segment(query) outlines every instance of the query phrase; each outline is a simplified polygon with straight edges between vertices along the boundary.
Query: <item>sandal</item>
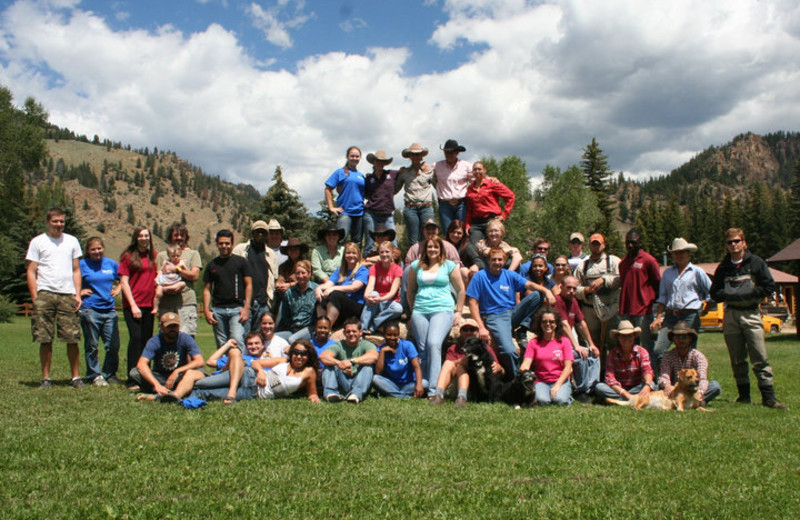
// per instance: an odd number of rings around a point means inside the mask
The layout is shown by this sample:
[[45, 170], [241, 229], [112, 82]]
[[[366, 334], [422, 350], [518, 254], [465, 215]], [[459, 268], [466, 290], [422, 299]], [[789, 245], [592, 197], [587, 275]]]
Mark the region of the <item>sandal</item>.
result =
[[225, 404], [227, 405], [236, 403], [236, 398], [235, 396], [231, 397], [232, 396], [226, 396], [224, 400], [223, 399], [223, 404]]

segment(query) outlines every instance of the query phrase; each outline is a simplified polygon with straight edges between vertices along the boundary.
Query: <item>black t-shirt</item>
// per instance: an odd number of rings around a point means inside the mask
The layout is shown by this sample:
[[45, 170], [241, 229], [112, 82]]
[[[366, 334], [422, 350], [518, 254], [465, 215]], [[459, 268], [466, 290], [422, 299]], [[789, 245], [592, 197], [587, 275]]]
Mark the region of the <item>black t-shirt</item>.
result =
[[251, 243], [247, 251], [247, 260], [252, 278], [253, 296], [253, 300], [263, 304], [267, 304], [267, 298], [266, 291], [268, 279], [268, 267], [263, 247], [260, 251]]
[[217, 257], [211, 260], [204, 271], [203, 281], [212, 285], [212, 306], [217, 307], [238, 307], [244, 305], [245, 295], [245, 286], [243, 277], [251, 275], [249, 265], [244, 258], [236, 255], [232, 255], [226, 258]]

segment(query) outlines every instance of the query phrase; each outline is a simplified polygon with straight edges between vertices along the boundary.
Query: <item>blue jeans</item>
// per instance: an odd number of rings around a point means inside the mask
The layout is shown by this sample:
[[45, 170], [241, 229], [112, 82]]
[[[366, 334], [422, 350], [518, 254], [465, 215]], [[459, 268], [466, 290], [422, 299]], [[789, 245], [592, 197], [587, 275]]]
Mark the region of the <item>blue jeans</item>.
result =
[[[119, 363], [119, 354], [120, 342], [117, 311], [113, 309], [106, 311], [84, 308], [80, 312], [80, 319], [85, 341], [84, 346], [87, 371], [86, 376], [88, 380], [92, 380], [101, 375], [106, 379], [116, 375]], [[98, 339], [102, 339], [106, 353], [101, 373], [98, 354]]]
[[345, 231], [345, 238], [342, 242], [353, 241], [361, 247], [361, 243], [363, 232], [363, 216], [351, 216], [340, 213], [337, 219], [336, 227]]
[[645, 348], [652, 356], [653, 348], [653, 336], [649, 326], [653, 323], [654, 316], [651, 312], [643, 316], [632, 315], [621, 315], [619, 320], [627, 320], [631, 322], [634, 327], [640, 327], [641, 331], [638, 342], [638, 344]]
[[245, 325], [239, 321], [241, 307], [223, 308], [218, 308], [212, 307], [212, 312], [213, 316], [218, 323], [213, 326], [217, 347], [221, 347], [228, 339], [235, 339], [240, 349], [244, 349], [244, 345]]
[[402, 305], [396, 301], [393, 300], [389, 301], [384, 301], [374, 305], [365, 304], [362, 312], [361, 319], [362, 329], [365, 331], [370, 331], [374, 332], [382, 324], [387, 321], [400, 317], [403, 311]]
[[576, 394], [583, 393], [590, 393], [599, 382], [601, 369], [601, 361], [600, 357], [594, 357], [590, 354], [586, 359], [581, 358], [577, 352], [573, 351], [574, 359], [573, 364], [572, 383]]
[[[594, 394], [604, 402], [606, 398], [615, 399], [620, 399], [624, 400], [620, 394], [615, 391], [607, 384], [602, 381], [595, 386]], [[644, 382], [625, 390], [634, 395], [640, 394], [643, 389], [645, 384]], [[651, 386], [651, 390], [657, 390], [655, 383]]]
[[[399, 398], [409, 398], [413, 397], [416, 384], [415, 381], [413, 381], [400, 385], [388, 378], [377, 374], [373, 376], [372, 383], [376, 390], [382, 395]], [[423, 379], [422, 384], [423, 388], [428, 389], [428, 382]]]
[[508, 310], [500, 313], [492, 314], [481, 314], [481, 318], [497, 344], [500, 350], [499, 355], [500, 361], [504, 368], [506, 375], [505, 379], [509, 379], [516, 375], [519, 360], [512, 334], [512, 311]]
[[[424, 379], [428, 381], [438, 381], [439, 374], [442, 366], [442, 345], [453, 325], [454, 311], [441, 311], [429, 314], [412, 313], [411, 322], [416, 345], [418, 351]], [[436, 388], [429, 388], [429, 396], [433, 396]]]
[[245, 327], [247, 332], [260, 330], [260, 321], [263, 314], [270, 311], [269, 307], [265, 302], [264, 304], [260, 303], [254, 299], [251, 304], [250, 313], [250, 317], [247, 323], [243, 324]]
[[[214, 375], [207, 377], [195, 382], [194, 388], [189, 397], [193, 397], [202, 399], [206, 401], [215, 400], [222, 400], [227, 397], [230, 383], [230, 371], [225, 371]], [[236, 393], [236, 399], [241, 400], [254, 399], [257, 395], [257, 387], [255, 381], [256, 377], [256, 373], [251, 367], [245, 367], [243, 374]]]
[[280, 337], [285, 340], [291, 345], [296, 341], [300, 339], [311, 339], [314, 332], [314, 327], [304, 327], [293, 333], [294, 332], [289, 331], [283, 331], [275, 333], [276, 336]]
[[[425, 222], [429, 219], [435, 218], [432, 204], [425, 206], [406, 206], [403, 210], [403, 216], [406, 227], [406, 235], [409, 241], [409, 246], [416, 244], [420, 240], [423, 235], [423, 227]], [[442, 234], [446, 234], [446, 229], [444, 229]]]
[[[673, 328], [678, 321], [685, 321], [697, 332], [700, 326], [700, 310], [680, 316], [664, 314], [664, 320], [657, 336], [651, 357], [651, 364], [655, 373], [659, 375], [661, 360], [668, 350], [671, 343], [668, 336], [669, 331]], [[696, 348], [698, 340], [694, 339], [691, 344], [690, 348]]]
[[555, 383], [535, 382], [535, 398], [538, 405], [548, 405], [552, 404], [566, 406], [570, 404], [573, 400], [571, 396], [571, 392], [572, 388], [568, 380], [560, 387], [555, 399], [551, 399], [550, 391], [554, 384]]
[[[364, 239], [365, 243], [363, 251], [365, 254], [373, 251], [374, 245], [374, 240], [370, 234], [370, 233], [375, 231], [376, 226], [379, 224], [383, 224], [386, 228], [394, 230], [395, 228], [394, 222], [392, 214], [378, 214], [366, 209], [363, 216]], [[396, 238], [393, 242], [396, 247]]]
[[521, 299], [520, 303], [513, 309], [511, 317], [511, 326], [514, 331], [518, 326], [523, 326], [529, 330], [532, 330], [532, 319], [543, 303], [543, 296], [537, 291], [533, 291], [528, 295]]
[[347, 395], [352, 394], [359, 398], [360, 402], [364, 400], [370, 388], [374, 371], [373, 367], [368, 365], [358, 366], [358, 371], [355, 376], [350, 377], [337, 367], [325, 367], [322, 373], [323, 397], [327, 399], [328, 396], [332, 394]]
[[466, 217], [466, 202], [463, 200], [456, 205], [452, 205], [445, 202], [439, 202], [439, 213], [441, 228], [440, 227], [442, 236], [446, 236], [447, 231], [451, 222], [457, 219], [464, 222]]

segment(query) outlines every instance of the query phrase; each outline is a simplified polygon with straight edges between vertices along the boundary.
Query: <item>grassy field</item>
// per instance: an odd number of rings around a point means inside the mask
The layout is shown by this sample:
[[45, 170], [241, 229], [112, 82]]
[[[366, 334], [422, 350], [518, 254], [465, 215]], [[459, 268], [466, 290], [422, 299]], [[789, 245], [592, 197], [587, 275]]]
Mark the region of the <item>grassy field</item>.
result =
[[[54, 389], [40, 392], [38, 347], [31, 343], [27, 320], [0, 325], [0, 420], [3, 454], [0, 458], [0, 504], [3, 518], [451, 518], [796, 518], [800, 513], [800, 398], [800, 344], [793, 335], [771, 336], [768, 343], [779, 398], [791, 407], [787, 412], [734, 404], [736, 394], [721, 333], [701, 334], [700, 347], [711, 360], [711, 376], [721, 382], [724, 394], [713, 404], [714, 413], [633, 412], [627, 409], [574, 404], [566, 409], [513, 410], [503, 405], [470, 405], [462, 411], [449, 406], [433, 408], [423, 401], [369, 399], [360, 405], [314, 405], [304, 399], [269, 402], [251, 401], [229, 406], [213, 403], [198, 412], [158, 403], [136, 403], [133, 395], [120, 387], [73, 389], [67, 386], [67, 365], [64, 346], [54, 348]], [[207, 325], [198, 338], [206, 355], [214, 342]]]

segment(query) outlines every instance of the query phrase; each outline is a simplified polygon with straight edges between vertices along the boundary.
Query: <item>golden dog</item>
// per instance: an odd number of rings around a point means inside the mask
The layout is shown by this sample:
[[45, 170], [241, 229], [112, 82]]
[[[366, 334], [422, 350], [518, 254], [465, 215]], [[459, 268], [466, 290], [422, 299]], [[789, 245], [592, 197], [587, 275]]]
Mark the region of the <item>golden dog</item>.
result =
[[702, 395], [698, 392], [699, 375], [696, 369], [681, 369], [678, 374], [678, 382], [669, 397], [664, 391], [652, 391], [645, 395], [639, 394], [634, 396], [629, 400], [623, 400], [607, 398], [607, 403], [622, 406], [628, 406], [636, 410], [647, 409], [670, 410], [674, 409], [681, 411], [688, 409], [700, 409], [704, 411], [710, 411], [700, 406]]

